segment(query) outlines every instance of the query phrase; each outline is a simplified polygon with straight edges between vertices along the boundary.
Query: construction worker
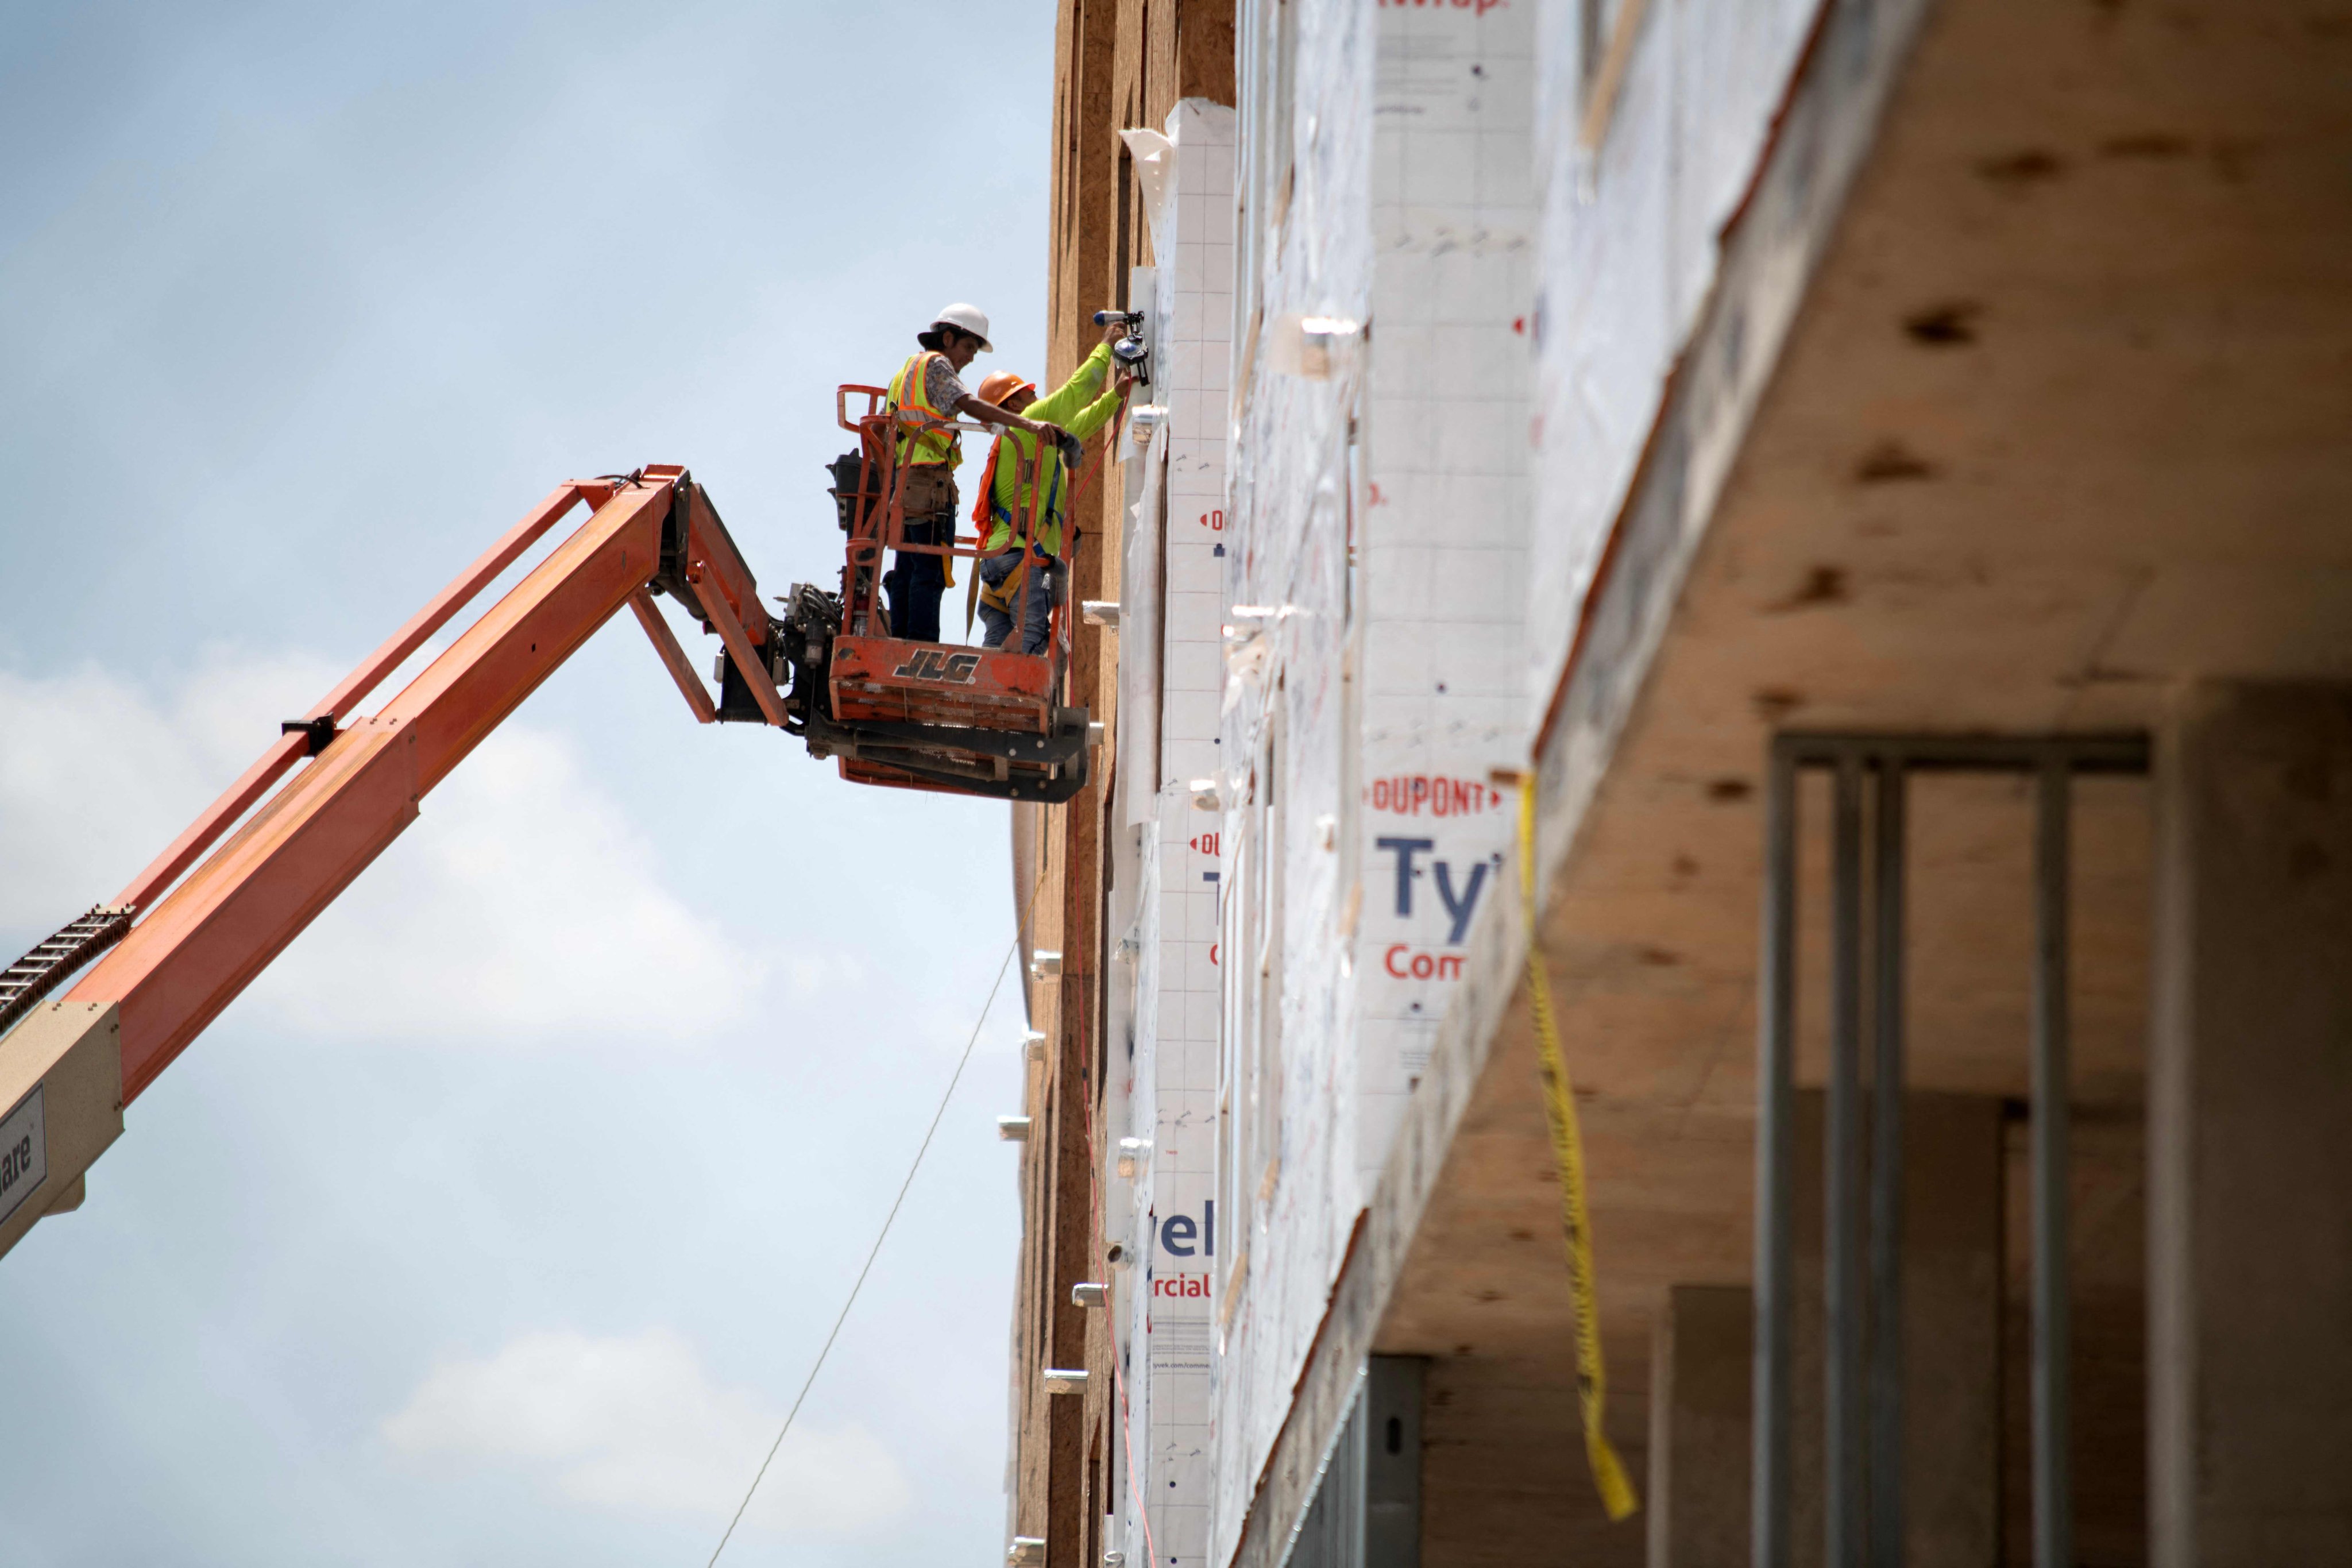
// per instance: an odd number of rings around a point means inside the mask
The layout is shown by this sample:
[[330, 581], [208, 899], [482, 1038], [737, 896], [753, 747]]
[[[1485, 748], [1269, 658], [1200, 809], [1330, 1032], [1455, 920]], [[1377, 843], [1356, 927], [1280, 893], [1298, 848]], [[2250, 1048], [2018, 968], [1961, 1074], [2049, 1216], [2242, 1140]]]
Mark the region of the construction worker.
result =
[[[1106, 330], [1103, 340], [1059, 390], [1040, 399], [1033, 384], [1006, 371], [992, 374], [982, 382], [978, 397], [1034, 425], [1066, 432], [1066, 440], [1042, 440], [1031, 431], [1013, 427], [995, 438], [973, 514], [984, 551], [1005, 551], [980, 561], [978, 606], [987, 648], [1002, 647], [1008, 641], [1016, 613], [1024, 625], [1017, 652], [1037, 655], [1045, 649], [1052, 606], [1064, 589], [1063, 528], [1072, 480], [1065, 458], [1074, 459], [1077, 446], [1110, 422], [1132, 377], [1122, 371], [1109, 391], [1102, 390], [1112, 363], [1109, 346], [1128, 330], [1115, 323]], [[1027, 549], [1007, 548], [1025, 534]]]
[[[940, 310], [929, 328], [916, 334], [919, 349], [891, 380], [889, 407], [945, 423], [961, 416], [1043, 438], [1045, 427], [972, 396], [959, 377], [978, 353], [992, 352], [987, 316], [971, 304], [956, 303]], [[904, 543], [952, 544], [958, 500], [952, 470], [961, 460], [958, 436], [950, 430], [927, 431], [900, 427], [896, 458], [903, 471]], [[904, 640], [940, 641], [940, 596], [950, 580], [945, 555], [900, 552], [882, 581], [888, 596], [891, 636]]]

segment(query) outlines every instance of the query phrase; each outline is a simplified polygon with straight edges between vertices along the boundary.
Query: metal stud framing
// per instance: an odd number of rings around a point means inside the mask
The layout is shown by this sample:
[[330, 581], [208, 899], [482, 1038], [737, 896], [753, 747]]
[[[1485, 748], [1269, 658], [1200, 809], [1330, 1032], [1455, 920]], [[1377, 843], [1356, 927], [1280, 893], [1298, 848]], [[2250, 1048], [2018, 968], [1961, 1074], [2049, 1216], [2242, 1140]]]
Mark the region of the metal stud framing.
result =
[[1825, 1310], [1824, 1463], [1826, 1493], [1824, 1563], [1831, 1568], [1862, 1568], [1866, 1560], [1863, 1364], [1867, 1326], [1864, 1312], [1861, 1216], [1864, 1172], [1862, 1089], [1862, 757], [1852, 752], [1836, 759], [1832, 816], [1831, 1055], [1824, 1171]]
[[2035, 955], [2032, 988], [2031, 1168], [2032, 1208], [2032, 1396], [2034, 1562], [2042, 1565], [2074, 1563], [2071, 1488], [2069, 1355], [2071, 1345], [2069, 1149], [2070, 1044], [2068, 911], [2071, 790], [2063, 763], [2045, 759], [2037, 774]]
[[1283, 1568], [1418, 1568], [1421, 1533], [1422, 1414], [1425, 1363], [1416, 1357], [1375, 1355], [1368, 1358], [1348, 1416], [1324, 1461], [1312, 1495], [1283, 1557]]
[[[1901, 1223], [1904, 1207], [1902, 1121], [1904, 1080], [1904, 888], [1906, 774], [1899, 761], [1889, 761], [1876, 770], [1873, 901], [1876, 920], [1872, 934], [1874, 995], [1868, 1322], [1900, 1325], [1902, 1319]], [[1872, 1335], [1868, 1348], [1869, 1562], [1897, 1566], [1903, 1562], [1904, 1357], [1900, 1332]]]
[[[2138, 734], [2001, 738], [1789, 733], [1774, 738], [1769, 766], [1759, 1002], [1752, 1561], [1756, 1568], [1790, 1568], [1793, 1165], [1799, 773], [1808, 767], [1832, 773], [1831, 1054], [1825, 1151], [1824, 1562], [1833, 1568], [1898, 1568], [1904, 1560], [1904, 1366], [1902, 1331], [1906, 781], [1913, 772], [2010, 772], [2036, 780], [2032, 1061], [2032, 1454], [2035, 1562], [2043, 1568], [2071, 1568], [2073, 1561], [2068, 1388], [2068, 951], [2070, 783], [2076, 773], [2145, 773], [2149, 747]], [[1869, 784], [1867, 893], [1865, 897], [1865, 780]], [[1864, 1157], [1864, 1087], [1869, 1096], [1867, 1161]]]

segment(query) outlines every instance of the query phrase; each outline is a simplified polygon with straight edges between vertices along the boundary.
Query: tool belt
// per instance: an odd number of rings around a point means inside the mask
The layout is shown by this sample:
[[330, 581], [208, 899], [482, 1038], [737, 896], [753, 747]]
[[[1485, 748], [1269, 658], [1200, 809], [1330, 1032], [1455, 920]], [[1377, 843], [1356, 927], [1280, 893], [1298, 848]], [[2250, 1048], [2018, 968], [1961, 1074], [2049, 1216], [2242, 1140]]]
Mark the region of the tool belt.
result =
[[[984, 574], [978, 574], [978, 601], [1010, 616], [1019, 602], [1033, 563], [1044, 568], [1050, 568], [1052, 560], [1031, 547], [1023, 551], [1002, 580], [992, 584]], [[1039, 591], [1051, 593], [1049, 584]]]
[[957, 491], [952, 471], [944, 464], [922, 464], [902, 469], [901, 490], [904, 516], [908, 521], [943, 515], [952, 516], [957, 505]]

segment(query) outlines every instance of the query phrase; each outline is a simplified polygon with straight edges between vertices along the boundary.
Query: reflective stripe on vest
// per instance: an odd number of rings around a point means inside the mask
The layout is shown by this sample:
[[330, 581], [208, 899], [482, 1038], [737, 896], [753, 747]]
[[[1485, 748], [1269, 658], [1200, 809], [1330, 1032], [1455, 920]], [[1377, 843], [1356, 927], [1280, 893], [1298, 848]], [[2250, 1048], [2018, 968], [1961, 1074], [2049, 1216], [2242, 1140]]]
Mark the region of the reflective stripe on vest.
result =
[[[1045, 507], [1035, 519], [1036, 538], [1029, 538], [1027, 527], [1037, 493], [1034, 482], [1024, 486], [1020, 477], [1028, 465], [1022, 456], [1024, 446], [1014, 432], [1000, 436], [993, 446], [974, 515], [975, 525], [980, 525], [982, 507], [994, 527], [982, 529], [982, 536], [992, 544], [1001, 531], [1006, 544], [1019, 552], [1012, 569], [1000, 583], [991, 587], [982, 574], [978, 600], [1007, 615], [1013, 614], [1025, 586], [1033, 562], [1051, 562], [1058, 550], [1060, 533], [1059, 508], [1062, 470], [1057, 455], [1033, 442], [1024, 445], [1039, 447], [1039, 461], [1054, 460], [1054, 473], [1045, 492]], [[1021, 490], [1028, 490], [1031, 505], [1021, 509], [1020, 514], [994, 500], [998, 456], [1008, 442], [1013, 443], [1016, 455], [1013, 487], [1017, 502]]]
[[[1036, 542], [1050, 554], [1058, 554], [1062, 520], [1060, 490], [1065, 470], [1055, 449], [1016, 431], [998, 436], [974, 511], [975, 525], [981, 522], [981, 506], [985, 506], [993, 523], [1006, 532], [1008, 542], [1033, 510], [1036, 497], [1035, 480], [1023, 479], [1027, 456], [1035, 456], [1040, 463], [1051, 462], [1053, 470], [1045, 489], [1045, 504], [1036, 516]], [[995, 500], [996, 453], [1007, 442], [1014, 443], [1016, 463], [1013, 484], [1013, 504], [1009, 510]], [[994, 531], [983, 531], [983, 538], [993, 542]]]
[[[890, 384], [889, 399], [892, 408], [946, 423], [953, 416], [930, 405], [928, 395], [928, 364], [932, 359], [944, 357], [934, 351], [920, 350], [908, 360]], [[954, 435], [943, 432], [919, 433], [901, 427], [895, 456], [900, 464], [958, 466], [961, 454]]]

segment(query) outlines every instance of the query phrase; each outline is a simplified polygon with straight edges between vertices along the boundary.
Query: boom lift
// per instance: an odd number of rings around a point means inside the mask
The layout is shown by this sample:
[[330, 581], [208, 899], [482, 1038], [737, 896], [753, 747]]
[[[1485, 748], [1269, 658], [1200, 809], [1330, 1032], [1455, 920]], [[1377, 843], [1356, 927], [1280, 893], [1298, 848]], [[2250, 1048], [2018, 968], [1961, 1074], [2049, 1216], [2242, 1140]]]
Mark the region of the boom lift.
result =
[[[1058, 605], [1049, 652], [1035, 656], [896, 640], [877, 632], [876, 591], [882, 550], [902, 547], [901, 476], [892, 460], [899, 416], [873, 387], [843, 387], [836, 410], [862, 447], [835, 465], [836, 505], [848, 540], [839, 593], [795, 584], [774, 616], [707, 495], [682, 468], [663, 465], [561, 485], [302, 718], [286, 722], [277, 742], [112, 901], [89, 910], [0, 974], [0, 1256], [42, 1216], [79, 1206], [87, 1167], [121, 1133], [123, 1110], [413, 820], [423, 798], [624, 604], [635, 614], [698, 722], [756, 721], [799, 736], [854, 781], [1026, 800], [1068, 800], [1087, 778], [1088, 713], [1059, 703], [1070, 631]], [[588, 520], [373, 716], [356, 716], [362, 702], [500, 574], [583, 501]], [[653, 601], [656, 593], [675, 598], [723, 645], [715, 701]], [[979, 556], [977, 541], [961, 540], [932, 552]], [[863, 393], [869, 405], [852, 420], [847, 400]], [[59, 998], [54, 994], [93, 958], [97, 963]]]
[[[807, 706], [795, 713], [814, 755], [836, 755], [842, 776], [858, 782], [1055, 803], [1068, 800], [1085, 786], [1090, 729], [1086, 710], [1059, 705], [1069, 653], [1069, 605], [1051, 606], [1047, 651], [1040, 655], [906, 641], [887, 637], [877, 594], [884, 550], [978, 559], [987, 555], [978, 536], [939, 546], [905, 542], [904, 478], [894, 458], [902, 430], [956, 428], [890, 407], [885, 388], [845, 384], [837, 390], [836, 422], [859, 438], [859, 447], [832, 464], [838, 524], [848, 538], [841, 594], [796, 585], [788, 602], [783, 639], [797, 669], [831, 671], [827, 680], [809, 683]], [[1017, 476], [1033, 499], [1024, 538], [1034, 531], [1045, 497], [1042, 448]], [[1042, 574], [1031, 573], [1023, 592], [1047, 592]], [[853, 416], [850, 401], [860, 396], [865, 407]], [[1118, 438], [1115, 423], [1104, 452]]]

